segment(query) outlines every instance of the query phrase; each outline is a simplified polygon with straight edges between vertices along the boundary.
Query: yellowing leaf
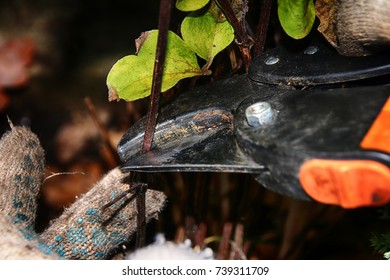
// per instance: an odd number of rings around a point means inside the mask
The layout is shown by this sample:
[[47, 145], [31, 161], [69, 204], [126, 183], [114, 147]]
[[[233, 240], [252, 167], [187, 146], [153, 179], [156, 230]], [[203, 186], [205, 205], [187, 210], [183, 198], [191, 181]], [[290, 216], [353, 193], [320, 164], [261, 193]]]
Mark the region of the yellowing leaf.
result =
[[[158, 30], [152, 30], [142, 35], [142, 43], [138, 44], [139, 48], [137, 55], [130, 55], [123, 58], [114, 64], [107, 77], [107, 84], [109, 91], [109, 101], [123, 99], [129, 101], [139, 99], [150, 95], [151, 91], [152, 81], [158, 34]], [[166, 91], [176, 85], [177, 82], [185, 78], [202, 75], [204, 74], [198, 64], [196, 54], [187, 46], [186, 46], [182, 39], [173, 32], [169, 31], [167, 39], [166, 55], [162, 80], [162, 92]]]
[[176, 3], [176, 8], [182, 11], [187, 12], [195, 11], [200, 9], [204, 7], [210, 0], [177, 0]]
[[301, 39], [310, 33], [312, 27], [314, 23], [315, 17], [315, 8], [313, 0], [278, 0], [278, 16], [281, 24], [285, 32], [291, 37], [295, 39]]
[[234, 30], [230, 23], [223, 17], [217, 17], [209, 12], [208, 11], [202, 13], [194, 12], [188, 15], [183, 21], [181, 27], [181, 31], [183, 39], [188, 46], [193, 50], [202, 58], [206, 60], [208, 65], [210, 65], [213, 59], [217, 54], [228, 46], [234, 39]]

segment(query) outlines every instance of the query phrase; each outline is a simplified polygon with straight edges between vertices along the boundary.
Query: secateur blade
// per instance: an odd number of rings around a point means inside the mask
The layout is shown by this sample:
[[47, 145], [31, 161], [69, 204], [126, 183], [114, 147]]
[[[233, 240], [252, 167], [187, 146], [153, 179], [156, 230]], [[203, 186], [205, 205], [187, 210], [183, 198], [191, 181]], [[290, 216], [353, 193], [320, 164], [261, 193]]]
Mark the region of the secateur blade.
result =
[[[386, 55], [348, 59], [321, 49], [313, 54], [281, 52], [277, 62], [268, 60], [274, 52], [266, 53], [254, 60], [248, 75], [237, 76], [218, 81], [181, 94], [178, 98], [161, 109], [152, 145], [151, 151], [145, 154], [141, 153], [145, 124], [145, 118], [138, 122], [125, 133], [118, 146], [118, 153], [124, 164], [121, 168], [128, 171], [158, 172], [177, 171], [213, 171], [251, 173], [256, 175], [256, 180], [269, 189], [290, 197], [309, 200], [314, 198], [307, 191], [323, 193], [327, 187], [330, 196], [316, 200], [348, 207], [367, 206], [390, 201], [390, 191], [386, 188], [390, 178], [390, 151], [381, 151], [362, 149], [361, 142], [389, 97], [390, 89], [386, 78], [384, 84], [363, 86], [356, 81], [390, 74], [390, 56]], [[336, 197], [339, 193], [350, 193], [353, 189], [358, 193], [365, 189], [358, 184], [364, 179], [363, 173], [382, 178], [380, 186], [385, 185], [384, 195], [378, 195], [377, 185], [373, 183], [363, 199], [341, 200]], [[265, 124], [255, 115], [260, 125], [252, 125], [246, 110], [258, 104], [270, 106], [272, 114]], [[344, 174], [346, 165], [354, 170], [355, 177], [351, 178]], [[345, 61], [345, 72], [336, 61]], [[313, 179], [312, 173], [318, 169], [323, 170]], [[333, 181], [335, 171], [341, 180]], [[323, 60], [327, 60], [323, 67], [319, 66]], [[313, 167], [312, 161], [321, 162]], [[294, 88], [304, 86], [304, 91]], [[375, 169], [379, 163], [381, 172]]]
[[[352, 58], [341, 56], [320, 41], [315, 40], [308, 48], [292, 52], [281, 46], [271, 50], [258, 57], [253, 61], [248, 74], [229, 78], [203, 86], [181, 94], [175, 101], [163, 107], [159, 115], [159, 122], [156, 128], [151, 150], [148, 154], [141, 154], [141, 150], [145, 126], [145, 118], [138, 122], [125, 133], [118, 145], [118, 152], [121, 159], [125, 164], [121, 167], [125, 170], [151, 171], [223, 171], [257, 173], [266, 170], [258, 158], [255, 162], [237, 146], [233, 128], [234, 114], [239, 105], [246, 99], [252, 96], [259, 100], [288, 93], [295, 90], [290, 86], [325, 85], [337, 88], [341, 83], [365, 79], [390, 73], [390, 56], [386, 54], [376, 56]], [[277, 58], [270, 64], [270, 58]], [[234, 124], [240, 128], [242, 124]]]
[[252, 80], [265, 84], [302, 86], [327, 85], [361, 80], [385, 75], [390, 73], [390, 53], [386, 52], [364, 57], [350, 57], [337, 54], [334, 49], [318, 38], [314, 38], [309, 45], [304, 48], [294, 51], [289, 50], [283, 46], [276, 47], [253, 60], [248, 74]]
[[126, 163], [121, 168], [131, 171], [161, 172], [172, 171], [215, 171], [253, 173], [258, 173], [264, 170], [263, 166], [256, 163], [244, 154], [238, 147], [233, 134], [233, 113], [243, 99], [255, 93], [271, 94], [271, 87], [267, 86], [263, 87], [250, 81], [246, 76], [239, 76], [210, 84], [182, 94], [173, 102], [162, 108], [159, 117], [159, 123], [156, 128], [151, 151], [145, 154], [140, 153], [143, 139], [145, 120], [142, 120], [127, 131], [118, 145], [118, 150], [121, 160]]

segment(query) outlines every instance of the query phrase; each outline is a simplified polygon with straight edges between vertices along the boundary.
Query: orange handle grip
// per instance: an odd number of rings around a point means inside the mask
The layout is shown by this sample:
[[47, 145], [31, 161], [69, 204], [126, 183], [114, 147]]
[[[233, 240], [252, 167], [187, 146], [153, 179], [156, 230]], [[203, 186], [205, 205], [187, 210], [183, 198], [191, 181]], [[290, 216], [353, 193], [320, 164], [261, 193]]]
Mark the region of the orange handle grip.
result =
[[369, 149], [382, 151], [390, 154], [390, 97], [386, 102], [381, 111], [365, 136], [360, 144], [363, 149]]
[[313, 159], [304, 163], [300, 169], [299, 178], [301, 184], [309, 196], [322, 203], [339, 205], [345, 208], [355, 208], [365, 206], [380, 206], [390, 202], [390, 169], [385, 165], [375, 161], [369, 160], [331, 160]]

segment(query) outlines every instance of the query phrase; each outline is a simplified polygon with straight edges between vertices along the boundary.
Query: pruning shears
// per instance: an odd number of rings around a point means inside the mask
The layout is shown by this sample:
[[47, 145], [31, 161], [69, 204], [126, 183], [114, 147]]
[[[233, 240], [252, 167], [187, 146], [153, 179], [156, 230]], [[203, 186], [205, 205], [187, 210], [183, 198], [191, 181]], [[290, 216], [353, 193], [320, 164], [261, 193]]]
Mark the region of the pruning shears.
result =
[[275, 48], [254, 59], [247, 74], [234, 76], [196, 88], [180, 95], [174, 101], [162, 107], [156, 128], [151, 151], [145, 154], [141, 153], [145, 120], [143, 118], [126, 132], [118, 145], [118, 152], [123, 163], [122, 169], [126, 171], [155, 172], [168, 172], [172, 171], [187, 172], [195, 171], [252, 173], [263, 186], [284, 195], [303, 200], [315, 200], [321, 203], [339, 205], [345, 208], [383, 205], [390, 202], [390, 85], [385, 82], [390, 72], [390, 55], [385, 53], [366, 57], [348, 57], [337, 54], [334, 50], [319, 41], [301, 50], [292, 52], [281, 46]]

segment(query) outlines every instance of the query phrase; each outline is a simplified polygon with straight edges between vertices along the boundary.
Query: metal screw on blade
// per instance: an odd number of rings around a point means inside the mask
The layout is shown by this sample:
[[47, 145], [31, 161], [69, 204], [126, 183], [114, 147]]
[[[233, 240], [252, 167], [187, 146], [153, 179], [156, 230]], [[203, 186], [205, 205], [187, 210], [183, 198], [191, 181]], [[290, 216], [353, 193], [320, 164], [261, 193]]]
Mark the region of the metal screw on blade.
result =
[[274, 56], [269, 56], [271, 57], [266, 58], [265, 63], [267, 65], [273, 65], [279, 62], [279, 58]]
[[274, 112], [271, 106], [268, 102], [258, 102], [251, 105], [245, 110], [245, 114], [247, 122], [248, 122], [249, 126], [256, 127], [258, 127], [267, 124], [273, 120], [274, 118]]
[[309, 46], [304, 50], [304, 54], [312, 55], [316, 53], [318, 51], [318, 47], [316, 46]]

